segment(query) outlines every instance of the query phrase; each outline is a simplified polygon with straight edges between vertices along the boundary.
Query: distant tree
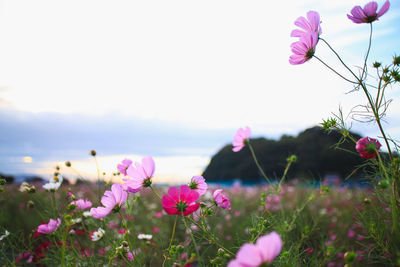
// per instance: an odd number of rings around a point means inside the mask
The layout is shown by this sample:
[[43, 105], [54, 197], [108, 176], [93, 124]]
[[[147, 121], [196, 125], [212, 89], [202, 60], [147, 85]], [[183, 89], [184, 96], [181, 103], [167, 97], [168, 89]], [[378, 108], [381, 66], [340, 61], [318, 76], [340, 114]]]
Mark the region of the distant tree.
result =
[[4, 179], [8, 184], [10, 184], [14, 183], [15, 179], [15, 177], [10, 175], [8, 175], [0, 174], [0, 179]]

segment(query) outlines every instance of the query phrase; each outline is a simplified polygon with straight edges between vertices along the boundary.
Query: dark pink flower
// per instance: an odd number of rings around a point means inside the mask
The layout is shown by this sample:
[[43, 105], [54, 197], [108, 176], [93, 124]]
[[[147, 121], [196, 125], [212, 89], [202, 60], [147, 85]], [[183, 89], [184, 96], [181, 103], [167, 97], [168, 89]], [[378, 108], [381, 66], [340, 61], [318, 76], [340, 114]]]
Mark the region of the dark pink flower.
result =
[[318, 37], [317, 33], [313, 32], [308, 32], [310, 33], [305, 33], [300, 37], [299, 41], [295, 42], [291, 44], [291, 50], [293, 53], [293, 55], [291, 55], [289, 60], [290, 64], [295, 65], [302, 64], [306, 62], [311, 59], [314, 55], [315, 53], [315, 49], [318, 42]]
[[305, 33], [309, 33], [316, 32], [318, 36], [323, 33], [322, 32], [321, 27], [321, 22], [319, 13], [315, 11], [311, 11], [307, 12], [307, 19], [302, 16], [296, 19], [295, 23], [294, 24], [304, 30], [296, 29], [291, 32], [291, 36], [294, 37], [300, 37], [304, 35]]
[[130, 165], [131, 167], [132, 161], [128, 159], [125, 159], [121, 162], [122, 163], [117, 165], [117, 168], [120, 172], [121, 173], [125, 176], [127, 175], [127, 170]]
[[201, 197], [203, 195], [206, 193], [208, 187], [203, 176], [194, 176], [191, 178], [191, 182], [189, 183], [189, 187], [193, 190], [197, 191]]
[[38, 233], [45, 234], [49, 234], [57, 230], [61, 222], [60, 218], [58, 218], [57, 221], [52, 219], [50, 219], [48, 223], [42, 223], [42, 224], [38, 226], [37, 231]]
[[125, 182], [124, 186], [125, 190], [131, 193], [135, 193], [139, 191], [144, 187], [149, 187], [152, 183], [151, 178], [153, 177], [155, 170], [155, 163], [152, 157], [146, 157], [142, 159], [142, 164], [135, 162], [135, 167], [132, 165], [129, 166], [126, 171], [127, 175], [133, 179], [123, 179]]
[[168, 190], [168, 194], [163, 196], [162, 201], [162, 205], [167, 214], [171, 215], [176, 214], [182, 214], [185, 216], [194, 212], [199, 208], [200, 203], [195, 203], [199, 198], [199, 194], [196, 190], [191, 190], [189, 186], [183, 184], [179, 189], [172, 187]]
[[230, 205], [230, 201], [225, 195], [221, 193], [222, 191], [222, 189], [217, 189], [213, 194], [214, 199], [217, 205], [222, 208], [230, 210], [231, 209]]
[[240, 248], [236, 255], [236, 259], [230, 261], [227, 267], [256, 267], [260, 266], [265, 263], [269, 264], [273, 262], [274, 258], [279, 255], [282, 247], [282, 241], [280, 236], [275, 232], [271, 232], [270, 234], [260, 237], [255, 244], [246, 243]]
[[357, 152], [361, 155], [362, 158], [366, 159], [370, 159], [375, 157], [381, 146], [381, 145], [378, 140], [373, 138], [368, 137], [364, 137], [360, 139], [359, 139], [356, 144], [356, 148]]
[[114, 210], [119, 210], [122, 204], [126, 202], [127, 196], [127, 192], [123, 190], [122, 185], [117, 183], [111, 186], [111, 191], [107, 190], [102, 198], [101, 201], [104, 207], [102, 207], [92, 208], [90, 211], [94, 218], [100, 219], [101, 218], [105, 217], [109, 214]]
[[238, 129], [237, 133], [234, 136], [234, 142], [232, 143], [233, 147], [232, 151], [237, 152], [239, 151], [245, 146], [249, 139], [251, 134], [251, 130], [247, 125], [245, 129], [242, 128]]
[[377, 12], [378, 5], [376, 2], [372, 1], [366, 4], [363, 9], [359, 6], [355, 6], [351, 11], [351, 15], [348, 14], [347, 17], [355, 23], [359, 24], [364, 23], [371, 23], [377, 20], [383, 15], [387, 12], [390, 6], [390, 2], [387, 0], [383, 5], [379, 11]]
[[84, 210], [92, 207], [92, 202], [87, 200], [82, 199], [78, 199], [80, 200], [73, 201], [70, 203], [76, 205], [78, 210]]

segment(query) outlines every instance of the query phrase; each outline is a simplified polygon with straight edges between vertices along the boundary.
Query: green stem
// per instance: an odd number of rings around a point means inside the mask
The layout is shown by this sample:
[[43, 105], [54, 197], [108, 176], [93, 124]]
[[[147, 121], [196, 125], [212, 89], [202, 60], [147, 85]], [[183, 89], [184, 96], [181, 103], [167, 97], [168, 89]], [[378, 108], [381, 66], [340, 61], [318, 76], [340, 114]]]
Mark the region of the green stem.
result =
[[391, 182], [392, 188], [392, 192], [390, 200], [391, 200], [391, 204], [392, 222], [392, 227], [393, 231], [396, 235], [399, 234], [399, 216], [397, 204], [396, 198], [397, 199], [396, 195], [395, 188], [396, 181], [391, 181], [391, 180], [388, 174], [381, 158], [380, 154], [377, 151], [377, 155], [379, 163], [384, 174], [388, 182]]
[[173, 239], [175, 234], [176, 225], [177, 223], [178, 215], [176, 215], [174, 222], [173, 230], [172, 233], [171, 238], [169, 244], [168, 250], [169, 250], [172, 244]]
[[313, 57], [320, 61], [321, 63], [332, 71], [343, 79], [349, 82], [354, 84], [358, 84], [359, 83], [350, 80], [345, 77], [339, 73], [338, 72], [328, 65], [322, 60], [318, 57], [314, 55]]
[[292, 161], [289, 161], [287, 164], [282, 177], [279, 184], [279, 188], [281, 188], [281, 187], [284, 182], [288, 171], [292, 163]]
[[[202, 263], [202, 260], [199, 254], [199, 253], [198, 249], [197, 244], [194, 237], [193, 236], [192, 231], [188, 226], [184, 216], [182, 212], [182, 219], [184, 223], [185, 227], [188, 231], [191, 237], [193, 244], [194, 245], [197, 258], [198, 262], [200, 263]], [[201, 264], [199, 265], [202, 266]]]
[[361, 80], [367, 79], [366, 78], [366, 76], [364, 79], [364, 75], [368, 74], [367, 73], [367, 61], [369, 54], [371, 46], [372, 40], [372, 23], [370, 23], [370, 30], [369, 43], [367, 51], [364, 62], [363, 71], [361, 76]]
[[267, 183], [271, 184], [270, 180], [269, 179], [265, 173], [264, 172], [258, 161], [254, 151], [249, 141], [247, 142], [251, 153], [256, 165], [257, 165], [258, 168], [264, 178], [266, 179]]
[[65, 233], [64, 231], [63, 239], [62, 248], [62, 252], [61, 267], [65, 266], [64, 265], [65, 255], [65, 249], [66, 245], [67, 237], [69, 230], [69, 225], [67, 222], [67, 227]]
[[100, 172], [98, 162], [95, 156], [94, 157], [96, 165], [97, 173], [97, 177], [98, 193], [98, 197], [99, 201], [101, 200], [100, 185]]
[[155, 189], [150, 185], [151, 186], [149, 186], [154, 194], [161, 200], [162, 199]]
[[226, 248], [213, 237], [208, 231], [207, 226], [205, 222], [205, 217], [203, 213], [202, 216], [202, 227], [199, 229], [202, 229], [210, 239], [211, 241], [228, 253], [232, 256], [235, 256], [235, 254], [231, 252], [231, 251]]

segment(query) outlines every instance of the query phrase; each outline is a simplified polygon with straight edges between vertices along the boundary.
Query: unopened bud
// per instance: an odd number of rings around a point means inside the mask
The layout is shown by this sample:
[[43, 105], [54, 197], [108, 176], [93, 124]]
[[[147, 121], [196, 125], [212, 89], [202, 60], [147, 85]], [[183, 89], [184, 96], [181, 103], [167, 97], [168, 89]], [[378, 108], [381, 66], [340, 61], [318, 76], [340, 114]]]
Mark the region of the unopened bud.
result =
[[344, 255], [344, 260], [348, 263], [354, 262], [355, 258], [356, 260], [357, 254], [355, 252], [351, 251], [350, 252], [346, 252]]
[[389, 185], [389, 182], [385, 179], [383, 180], [382, 180], [378, 182], [378, 186], [382, 189], [386, 189]]
[[393, 59], [393, 65], [398, 66], [400, 65], [400, 56], [394, 56]]
[[91, 156], [96, 156], [96, 151], [95, 150], [91, 150], [90, 153]]
[[72, 165], [70, 161], [66, 161], [65, 164], [66, 167], [71, 167]]
[[379, 62], [374, 62], [373, 65], [374, 68], [379, 68], [381, 65], [381, 63]]
[[367, 197], [365, 198], [364, 199], [364, 204], [370, 204], [371, 203], [371, 199]]
[[122, 244], [124, 247], [128, 247], [129, 245], [127, 241], [123, 241]]
[[35, 205], [33, 201], [31, 200], [29, 200], [26, 205], [28, 207], [26, 208], [32, 209], [30, 208], [34, 208]]

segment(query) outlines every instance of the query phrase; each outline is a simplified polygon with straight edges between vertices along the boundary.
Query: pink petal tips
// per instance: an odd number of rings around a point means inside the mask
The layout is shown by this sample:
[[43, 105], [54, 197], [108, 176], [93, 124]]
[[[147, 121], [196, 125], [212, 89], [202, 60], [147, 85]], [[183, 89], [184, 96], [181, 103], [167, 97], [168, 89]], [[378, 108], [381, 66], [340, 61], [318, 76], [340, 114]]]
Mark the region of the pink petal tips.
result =
[[270, 234], [262, 236], [257, 240], [256, 244], [247, 243], [242, 246], [237, 253], [235, 259], [229, 262], [228, 267], [256, 267], [260, 266], [265, 263], [267, 264], [271, 264], [281, 251], [282, 247], [282, 241], [280, 236], [275, 232], [271, 232]]

